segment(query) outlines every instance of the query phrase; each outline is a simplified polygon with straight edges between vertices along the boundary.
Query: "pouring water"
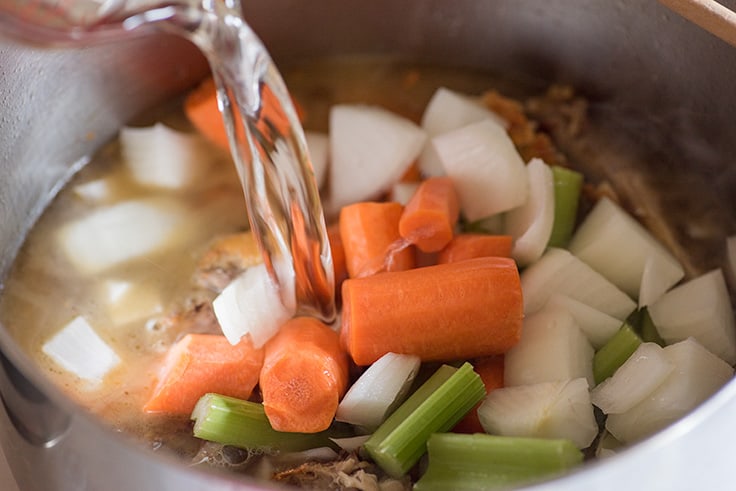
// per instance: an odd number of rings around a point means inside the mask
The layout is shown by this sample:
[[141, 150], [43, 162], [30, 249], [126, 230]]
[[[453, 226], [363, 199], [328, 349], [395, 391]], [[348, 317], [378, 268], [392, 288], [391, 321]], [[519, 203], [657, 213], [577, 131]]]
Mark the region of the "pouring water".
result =
[[[304, 133], [282, 78], [262, 43], [244, 20], [238, 0], [213, 0], [168, 2], [146, 0], [0, 0], [0, 31], [26, 42], [48, 46], [76, 47], [94, 43], [120, 41], [157, 29], [183, 36], [199, 47], [208, 59], [217, 85], [219, 106], [227, 129], [231, 151], [244, 191], [250, 225], [258, 240], [269, 273], [279, 288], [283, 304], [300, 314], [316, 316], [330, 323], [335, 317], [333, 265], [320, 200], [306, 146]], [[285, 128], [266, 117], [262, 111], [265, 91], [271, 91], [277, 107], [270, 109], [270, 114], [289, 123]]]

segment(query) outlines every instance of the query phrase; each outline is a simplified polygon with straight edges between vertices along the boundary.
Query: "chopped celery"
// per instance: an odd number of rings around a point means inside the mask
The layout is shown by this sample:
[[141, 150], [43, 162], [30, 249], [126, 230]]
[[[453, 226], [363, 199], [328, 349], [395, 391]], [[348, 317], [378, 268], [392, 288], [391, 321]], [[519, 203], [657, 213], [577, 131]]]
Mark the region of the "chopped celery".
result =
[[428, 442], [429, 465], [426, 472], [414, 486], [414, 491], [442, 491], [450, 489], [457, 491], [470, 491], [498, 489], [525, 484], [559, 475], [581, 463], [584, 457], [581, 452], [570, 440], [494, 436], [485, 434], [460, 434], [447, 433], [432, 435]]
[[629, 323], [625, 322], [616, 334], [599, 350], [595, 354], [593, 361], [593, 368], [595, 383], [598, 384], [613, 374], [631, 355], [639, 346], [642, 342], [641, 338], [636, 333]]
[[459, 369], [444, 364], [378, 428], [364, 446], [367, 452], [380, 467], [389, 475], [396, 478], [403, 476], [420, 458], [426, 452], [426, 443], [431, 434], [449, 430], [485, 396], [485, 387], [480, 377], [469, 363], [464, 363]]
[[565, 247], [569, 241], [576, 223], [579, 199], [583, 181], [583, 175], [577, 171], [557, 166], [552, 166], [552, 170], [554, 183], [554, 219], [552, 232], [548, 244], [549, 247]]
[[247, 449], [264, 449], [272, 451], [299, 451], [319, 447], [332, 446], [327, 431], [313, 434], [279, 432], [272, 428], [267, 418], [262, 404], [210, 393], [203, 396], [198, 402], [192, 414], [194, 422], [194, 436], [206, 440]]
[[639, 336], [643, 342], [652, 342], [664, 347], [665, 343], [659, 334], [654, 323], [649, 314], [647, 306], [633, 312], [626, 321], [634, 330]]

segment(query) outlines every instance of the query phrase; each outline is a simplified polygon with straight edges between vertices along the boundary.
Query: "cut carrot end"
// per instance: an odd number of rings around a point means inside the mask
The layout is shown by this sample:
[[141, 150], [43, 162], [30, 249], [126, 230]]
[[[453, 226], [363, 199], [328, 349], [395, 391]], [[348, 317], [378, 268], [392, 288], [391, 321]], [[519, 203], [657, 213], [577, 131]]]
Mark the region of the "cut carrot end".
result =
[[447, 263], [482, 257], [511, 257], [513, 238], [509, 235], [462, 234], [459, 234], [452, 239], [440, 252], [437, 259], [438, 263]]
[[448, 177], [434, 177], [424, 180], [405, 207], [399, 222], [399, 232], [402, 237], [415, 245], [423, 252], [437, 252], [447, 245], [453, 237], [455, 226], [459, 217], [459, 201], [452, 182]]
[[348, 375], [348, 358], [340, 344], [338, 334], [326, 325], [313, 318], [297, 317], [284, 324], [279, 331], [265, 346], [264, 362], [260, 378], [260, 383], [265, 411], [274, 429], [287, 432], [314, 433], [327, 429], [334, 418], [339, 400], [347, 389]]
[[[485, 388], [487, 394], [494, 390], [504, 386], [504, 356], [491, 356], [475, 359], [473, 362], [474, 369], [479, 375], [484, 384]], [[477, 412], [478, 408], [482, 402], [482, 400], [451, 430], [456, 433], [465, 433], [469, 434], [478, 433], [486, 433], [480, 422]]]

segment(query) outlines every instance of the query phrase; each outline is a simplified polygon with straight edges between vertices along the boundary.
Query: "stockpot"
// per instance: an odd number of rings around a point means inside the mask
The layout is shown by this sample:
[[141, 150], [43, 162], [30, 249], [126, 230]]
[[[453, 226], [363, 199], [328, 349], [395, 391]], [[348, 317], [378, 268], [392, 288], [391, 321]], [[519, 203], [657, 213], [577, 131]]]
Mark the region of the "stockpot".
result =
[[[621, 197], [645, 222], [654, 212], [666, 216], [658, 231], [683, 248], [675, 250], [691, 274], [724, 264], [725, 237], [736, 233], [736, 95], [736, 50], [653, 1], [629, 0], [370, 0], [248, 0], [244, 5], [247, 19], [280, 64], [307, 58], [356, 53], [384, 54], [434, 64], [483, 69], [541, 89], [553, 82], [570, 83], [590, 100], [590, 120], [607, 142], [586, 156], [599, 174], [621, 188]], [[133, 115], [187, 89], [203, 77], [208, 67], [199, 52], [184, 40], [156, 32], [130, 40], [79, 49], [31, 48], [0, 36], [0, 280], [6, 276], [26, 232], [64, 182]], [[47, 380], [0, 325], [0, 441], [21, 491], [80, 490], [220, 491], [273, 488], [229, 475], [198, 469], [149, 450], [108, 429], [74, 404]], [[731, 382], [684, 420], [618, 455], [585, 466], [567, 477], [534, 487], [541, 490], [700, 489], [732, 489], [732, 442], [736, 441], [736, 383]], [[721, 2], [733, 8], [736, 2]]]

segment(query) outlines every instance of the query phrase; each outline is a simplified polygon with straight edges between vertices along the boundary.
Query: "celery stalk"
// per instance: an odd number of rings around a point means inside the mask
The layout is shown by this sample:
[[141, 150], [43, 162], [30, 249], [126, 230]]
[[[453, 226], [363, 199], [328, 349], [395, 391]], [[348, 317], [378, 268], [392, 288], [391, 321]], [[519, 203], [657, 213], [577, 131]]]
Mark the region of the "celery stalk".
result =
[[426, 442], [433, 433], [448, 431], [485, 396], [485, 388], [480, 377], [469, 363], [464, 363], [459, 369], [444, 364], [382, 424], [365, 444], [364, 448], [376, 463], [390, 476], [398, 478], [407, 473], [426, 451]]
[[557, 166], [552, 166], [554, 185], [554, 194], [555, 200], [553, 229], [548, 243], [548, 247], [565, 247], [569, 241], [573, 231], [577, 218], [578, 205], [583, 181], [583, 175], [577, 171]]
[[498, 489], [525, 484], [559, 475], [581, 463], [583, 459], [583, 453], [570, 440], [495, 436], [484, 434], [460, 434], [447, 433], [432, 435], [427, 443], [429, 459], [427, 471], [414, 486], [414, 491], [442, 491], [450, 489], [457, 491], [470, 491]]
[[627, 321], [619, 330], [599, 351], [595, 353], [593, 361], [593, 368], [595, 383], [598, 384], [613, 374], [631, 355], [643, 341]]
[[247, 449], [262, 449], [272, 451], [300, 451], [312, 448], [332, 446], [326, 431], [313, 434], [279, 432], [272, 428], [267, 418], [262, 404], [210, 393], [202, 397], [198, 402], [192, 414], [192, 418], [195, 422], [193, 431], [195, 437], [206, 440]]
[[643, 342], [652, 342], [664, 347], [665, 343], [659, 334], [654, 323], [649, 314], [647, 306], [639, 309], [632, 314], [634, 318], [634, 322], [631, 323], [635, 331], [641, 338]]

